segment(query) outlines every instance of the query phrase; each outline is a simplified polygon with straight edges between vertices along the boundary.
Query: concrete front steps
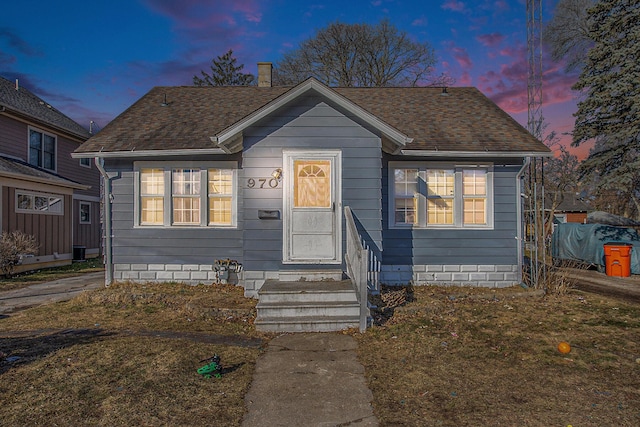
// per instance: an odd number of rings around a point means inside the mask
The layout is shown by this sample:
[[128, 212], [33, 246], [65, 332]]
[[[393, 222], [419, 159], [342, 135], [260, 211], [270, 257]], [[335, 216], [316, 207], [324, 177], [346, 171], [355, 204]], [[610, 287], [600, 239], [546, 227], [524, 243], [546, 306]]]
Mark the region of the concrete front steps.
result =
[[335, 281], [306, 281], [284, 282], [273, 280], [267, 280], [259, 291], [259, 301], [257, 305], [257, 316], [255, 322], [256, 328], [261, 331], [278, 332], [325, 332], [342, 330], [359, 326], [359, 304], [351, 282], [347, 280]]

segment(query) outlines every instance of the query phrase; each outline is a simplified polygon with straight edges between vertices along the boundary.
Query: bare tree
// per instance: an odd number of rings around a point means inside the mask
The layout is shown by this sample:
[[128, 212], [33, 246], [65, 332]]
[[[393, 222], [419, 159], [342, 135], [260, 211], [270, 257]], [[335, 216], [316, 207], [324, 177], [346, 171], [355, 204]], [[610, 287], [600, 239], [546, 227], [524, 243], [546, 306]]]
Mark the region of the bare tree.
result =
[[588, 50], [594, 45], [593, 40], [589, 34], [588, 17], [587, 10], [594, 5], [596, 0], [559, 0], [554, 11], [552, 19], [546, 25], [543, 32], [543, 39], [546, 44], [550, 46], [552, 58], [556, 61], [566, 60], [566, 67], [567, 71], [582, 67], [585, 63]]
[[276, 65], [275, 79], [278, 84], [296, 84], [312, 76], [330, 86], [350, 87], [415, 86], [428, 77], [435, 62], [434, 49], [427, 43], [421, 43], [411, 40], [409, 35], [390, 24], [388, 20], [384, 20], [376, 25], [364, 24], [349, 24], [334, 22], [327, 27], [318, 31], [314, 37], [302, 42], [298, 48], [286, 54]]

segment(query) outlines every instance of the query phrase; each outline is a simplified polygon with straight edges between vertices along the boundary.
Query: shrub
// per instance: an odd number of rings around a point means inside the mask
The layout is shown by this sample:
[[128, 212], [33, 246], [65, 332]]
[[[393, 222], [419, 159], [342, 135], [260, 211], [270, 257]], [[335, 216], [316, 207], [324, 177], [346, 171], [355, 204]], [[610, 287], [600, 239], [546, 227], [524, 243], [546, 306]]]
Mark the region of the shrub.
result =
[[13, 275], [15, 266], [20, 265], [24, 256], [29, 255], [35, 255], [38, 251], [39, 246], [34, 236], [28, 235], [20, 231], [13, 231], [11, 232], [3, 232], [0, 236], [0, 270], [5, 276], [9, 277]]

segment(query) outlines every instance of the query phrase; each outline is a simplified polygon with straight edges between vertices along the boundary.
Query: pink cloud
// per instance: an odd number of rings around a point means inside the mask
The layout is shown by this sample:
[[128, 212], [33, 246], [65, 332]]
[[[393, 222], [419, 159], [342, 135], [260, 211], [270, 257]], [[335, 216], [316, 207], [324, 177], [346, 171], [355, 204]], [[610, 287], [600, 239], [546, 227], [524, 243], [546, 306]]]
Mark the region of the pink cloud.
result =
[[498, 0], [492, 3], [492, 9], [496, 11], [503, 12], [510, 10], [510, 6], [509, 6], [508, 2], [507, 2], [503, 0]]
[[213, 2], [202, 0], [181, 0], [179, 3], [172, 0], [144, 0], [148, 7], [163, 15], [167, 16], [175, 20], [178, 28], [195, 29], [203, 29], [210, 25], [224, 23], [231, 26], [236, 25], [238, 21], [243, 21], [255, 23], [261, 21], [262, 17], [262, 12], [256, 0], [220, 0]]
[[8, 46], [12, 48], [18, 52], [26, 56], [35, 57], [40, 57], [44, 56], [43, 51], [39, 48], [32, 45], [21, 37], [17, 31], [11, 28], [5, 27], [0, 27], [0, 40], [5, 40]]
[[426, 26], [427, 24], [427, 18], [423, 16], [421, 16], [421, 17], [414, 20], [411, 24], [413, 26]]
[[451, 50], [453, 51], [453, 55], [456, 60], [460, 66], [464, 69], [468, 69], [473, 67], [473, 63], [466, 49], [459, 47], [455, 47]]
[[469, 73], [469, 72], [466, 71], [462, 73], [461, 77], [457, 80], [456, 84], [462, 86], [471, 86], [472, 84], [472, 79]]
[[[526, 54], [526, 49], [523, 45], [512, 50], [514, 54], [511, 62], [500, 66], [499, 71], [491, 70], [485, 73], [478, 78], [480, 89], [502, 108], [506, 111], [513, 114], [526, 112], [528, 107], [528, 100], [527, 85], [529, 69]], [[574, 94], [570, 87], [576, 82], [576, 76], [564, 73], [563, 68], [545, 58], [543, 65], [542, 87], [543, 107], [568, 102], [574, 100]]]
[[466, 9], [465, 5], [463, 2], [455, 0], [446, 0], [441, 6], [441, 8], [445, 10], [449, 10], [457, 12], [464, 12]]
[[505, 36], [499, 33], [491, 33], [489, 34], [482, 34], [476, 37], [479, 42], [485, 46], [490, 47], [494, 47], [500, 44], [504, 40]]
[[519, 54], [519, 49], [522, 49], [519, 47], [511, 46], [507, 46], [499, 51], [500, 55], [505, 56], [515, 56]]

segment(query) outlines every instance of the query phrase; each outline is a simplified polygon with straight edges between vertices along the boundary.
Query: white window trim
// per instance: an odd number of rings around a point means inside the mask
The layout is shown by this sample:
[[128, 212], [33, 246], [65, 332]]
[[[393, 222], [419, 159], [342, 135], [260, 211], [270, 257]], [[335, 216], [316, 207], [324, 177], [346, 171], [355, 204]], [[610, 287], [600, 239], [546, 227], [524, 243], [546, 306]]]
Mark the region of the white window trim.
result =
[[[92, 214], [91, 209], [92, 211], [91, 203], [89, 202], [84, 202], [80, 201], [78, 207], [78, 216], [79, 224], [91, 224], [91, 218]], [[88, 206], [89, 208], [89, 217], [88, 221], [83, 221], [82, 218], [82, 206]]]
[[[35, 127], [29, 126], [27, 132], [27, 163], [33, 166], [39, 167], [43, 169], [55, 172], [57, 171], [58, 139], [57, 135], [51, 133]], [[30, 144], [32, 131], [40, 133], [43, 135], [47, 135], [54, 138], [54, 144], [53, 169], [51, 169], [44, 167], [44, 159], [43, 161], [43, 165], [34, 165], [31, 161], [31, 148]]]
[[[90, 169], [92, 168], [91, 162], [91, 158], [80, 158], [79, 161], [79, 165], [82, 167]], [[83, 164], [83, 161], [87, 161], [89, 163], [87, 164]]]
[[[238, 177], [237, 162], [231, 161], [214, 161], [210, 162], [192, 161], [181, 162], [177, 161], [157, 162], [148, 162], [134, 162], [134, 228], [173, 228], [177, 229], [194, 228], [236, 228], [238, 213]], [[200, 202], [200, 224], [172, 224], [172, 217], [173, 210], [172, 201], [172, 169], [200, 169], [201, 178], [200, 183], [201, 187]], [[209, 224], [208, 169], [223, 169], [232, 170], [233, 174], [232, 205], [232, 220], [230, 225], [218, 224]], [[163, 224], [142, 225], [140, 219], [141, 214], [140, 181], [140, 170], [148, 168], [162, 169], [164, 180], [163, 209]]]
[[[29, 191], [16, 190], [15, 195], [15, 212], [18, 213], [34, 214], [41, 215], [55, 215], [60, 216], [64, 215], [65, 196], [61, 194], [46, 193], [42, 193]], [[49, 210], [44, 211], [33, 209], [20, 209], [18, 201], [20, 195], [23, 195], [37, 197], [44, 197], [48, 198], [52, 197], [60, 199], [61, 207], [60, 212], [49, 211]]]
[[[494, 229], [494, 171], [493, 164], [486, 163], [480, 164], [465, 163], [425, 162], [411, 161], [413, 162], [389, 162], [388, 167], [388, 228], [393, 229], [422, 229], [483, 230], [489, 230]], [[427, 169], [451, 169], [455, 170], [454, 211], [454, 224], [428, 224], [426, 211], [427, 199], [425, 195], [418, 193], [417, 213], [417, 224], [395, 224], [395, 169], [418, 169], [418, 184], [419, 192], [426, 186], [425, 177]], [[486, 208], [487, 224], [472, 224], [464, 225], [463, 219], [462, 171], [467, 169], [481, 169], [487, 171], [487, 192], [486, 196], [487, 204]]]

